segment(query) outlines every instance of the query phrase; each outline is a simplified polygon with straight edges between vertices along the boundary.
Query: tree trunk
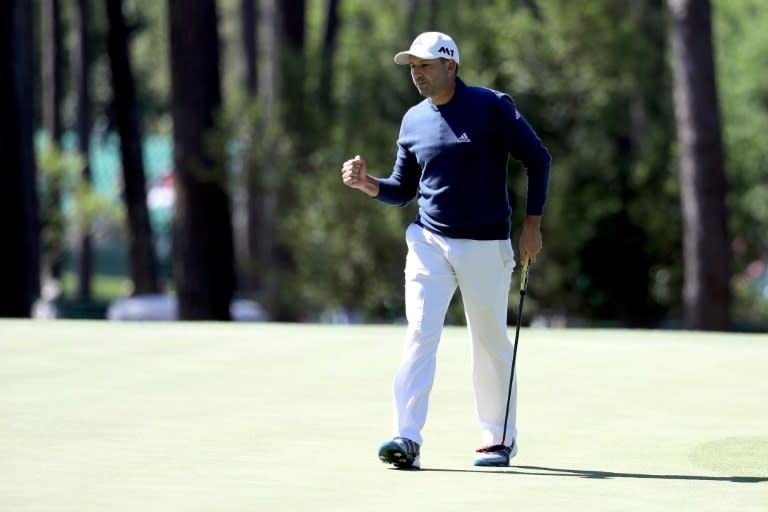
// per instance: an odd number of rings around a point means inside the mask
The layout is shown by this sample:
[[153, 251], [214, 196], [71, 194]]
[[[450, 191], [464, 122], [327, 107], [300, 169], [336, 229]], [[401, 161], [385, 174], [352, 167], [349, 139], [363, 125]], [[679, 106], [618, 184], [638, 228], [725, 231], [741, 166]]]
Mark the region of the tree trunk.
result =
[[[62, 35], [61, 9], [59, 0], [41, 0], [41, 13], [42, 107], [43, 127], [54, 148], [60, 149], [63, 128], [62, 124], [61, 107], [63, 95], [63, 82], [62, 77], [64, 41]], [[45, 234], [42, 251], [44, 279], [54, 285], [46, 288], [52, 291], [60, 288], [54, 282], [60, 280], [64, 242], [64, 226], [62, 221], [60, 177], [43, 174], [46, 190], [41, 211], [46, 213], [42, 219]], [[54, 300], [56, 296], [47, 296], [46, 300]]]
[[280, 17], [282, 21], [283, 54], [281, 60], [283, 77], [281, 91], [282, 103], [285, 108], [283, 118], [285, 126], [294, 137], [298, 155], [304, 154], [303, 148], [305, 144], [304, 138], [306, 126], [305, 119], [306, 115], [305, 104], [305, 72], [306, 65], [304, 53], [306, 36], [305, 32], [305, 0], [283, 0], [280, 4], [281, 8]]
[[128, 218], [128, 236], [130, 271], [133, 285], [133, 293], [137, 295], [158, 293], [160, 289], [154, 252], [153, 237], [146, 197], [146, 182], [142, 151], [142, 134], [136, 98], [133, 74], [129, 55], [128, 36], [122, 9], [122, 0], [106, 0], [106, 9], [108, 21], [108, 50], [111, 66], [113, 98], [113, 111], [120, 139], [124, 188], [124, 197]]
[[338, 6], [339, 0], [327, 0], [326, 18], [322, 50], [322, 55], [319, 91], [319, 104], [327, 107], [327, 112], [333, 114], [332, 99], [333, 61], [335, 53], [336, 43], [339, 26]]
[[60, 108], [62, 96], [62, 52], [61, 13], [59, 0], [41, 0], [41, 24], [43, 28], [41, 32], [42, 84], [43, 91], [42, 98], [43, 127], [54, 144], [59, 144], [61, 139], [62, 127]]
[[[90, 50], [88, 29], [89, 11], [88, 0], [77, 0], [73, 13], [75, 40], [72, 57], [75, 88], [77, 96], [76, 119], [76, 129], [78, 136], [79, 151], [85, 160], [85, 166], [82, 172], [82, 179], [88, 183], [92, 181], [89, 161], [90, 131], [90, 91], [89, 82], [90, 60]], [[82, 300], [89, 300], [91, 296], [91, 279], [93, 271], [92, 256], [91, 219], [82, 219], [78, 255], [78, 278], [77, 297]]]
[[259, 147], [256, 153], [260, 159], [255, 165], [251, 179], [251, 193], [248, 199], [249, 229], [250, 251], [253, 258], [248, 262], [254, 279], [254, 284], [259, 290], [259, 299], [272, 318], [274, 318], [278, 300], [279, 279], [275, 271], [276, 264], [275, 259], [277, 211], [278, 199], [277, 191], [278, 173], [273, 164], [277, 159], [277, 135], [281, 112], [280, 104], [281, 72], [280, 64], [283, 51], [280, 35], [281, 16], [278, 0], [259, 0], [258, 31], [258, 43], [262, 57], [258, 62], [258, 87], [259, 119], [257, 131], [262, 135], [258, 143]]
[[240, 7], [241, 29], [242, 61], [242, 83], [248, 95], [252, 97], [256, 95], [257, 89], [257, 47], [256, 43], [257, 37], [257, 13], [255, 5], [255, 0], [241, 0]]
[[258, 61], [258, 95], [261, 106], [262, 117], [268, 123], [276, 120], [280, 114], [279, 103], [279, 92], [281, 85], [280, 64], [283, 51], [279, 28], [281, 24], [281, 14], [278, 0], [259, 0], [258, 29], [258, 42], [263, 58]]
[[[277, 218], [281, 219], [285, 213], [296, 207], [295, 187], [290, 178], [294, 173], [285, 173], [287, 169], [303, 170], [308, 168], [306, 157], [309, 153], [309, 144], [310, 124], [307, 117], [305, 86], [306, 82], [306, 60], [305, 56], [306, 26], [306, 0], [285, 0], [280, 2], [281, 10], [280, 15], [282, 31], [281, 82], [279, 100], [283, 108], [279, 123], [284, 129], [283, 137], [291, 146], [290, 154], [278, 156], [282, 163], [282, 170], [278, 166], [279, 177], [277, 193]], [[274, 319], [282, 321], [299, 321], [297, 296], [282, 284], [296, 273], [296, 265], [289, 247], [281, 240], [288, 238], [281, 234], [282, 226], [278, 221], [274, 226], [277, 242], [272, 253], [275, 265], [272, 267], [278, 278], [278, 285], [272, 290], [275, 298]]]
[[725, 198], [727, 186], [724, 169], [724, 157], [712, 41], [710, 1], [706, 0], [668, 0], [670, 15], [670, 38], [672, 43], [673, 59], [675, 110], [680, 151], [680, 173], [684, 228], [684, 256], [685, 272], [684, 301], [686, 326], [691, 329], [712, 330], [728, 330], [731, 326], [730, 310], [731, 302], [729, 283], [731, 274], [726, 202]]
[[176, 199], [174, 222], [174, 271], [179, 303], [179, 318], [183, 320], [231, 320], [230, 306], [234, 291], [234, 265], [232, 227], [223, 142], [214, 140], [215, 116], [221, 104], [221, 95], [216, 0], [197, 0], [193, 2], [169, 0], [172, 112], [174, 131], [174, 156]]
[[[302, 159], [306, 152], [306, 135], [309, 129], [305, 108], [305, 0], [261, 0], [259, 19], [260, 47], [265, 58], [260, 61], [259, 80], [260, 129], [262, 133], [258, 182], [259, 194], [250, 198], [252, 217], [256, 222], [251, 227], [257, 234], [254, 241], [257, 245], [262, 301], [273, 319], [281, 321], [297, 320], [295, 296], [283, 285], [285, 278], [295, 273], [289, 250], [280, 242], [280, 213], [288, 210], [294, 203], [292, 186], [286, 176], [289, 169], [305, 169]], [[290, 147], [290, 151], [280, 150], [279, 147]]]
[[[438, 13], [439, 9], [436, 0], [403, 0], [402, 6], [403, 10], [403, 14], [402, 19], [405, 21], [403, 25], [406, 38], [413, 39], [420, 33], [433, 30], [441, 30], [438, 27]], [[409, 40], [407, 44], [411, 44]]]
[[239, 182], [233, 193], [233, 226], [235, 234], [234, 243], [238, 265], [237, 274], [237, 285], [239, 290], [246, 295], [255, 295], [259, 288], [258, 265], [254, 265], [258, 245], [256, 230], [251, 228], [258, 224], [258, 212], [250, 206], [259, 195], [257, 184], [258, 173], [255, 165], [254, 148], [257, 142], [258, 127], [254, 126], [253, 105], [257, 97], [258, 85], [257, 23], [258, 17], [255, 0], [240, 0], [240, 15], [241, 21], [240, 30], [242, 85], [246, 98], [246, 106], [240, 120], [241, 161], [238, 178]]
[[0, 168], [2, 183], [0, 187], [0, 226], [5, 244], [4, 250], [0, 251], [0, 281], [4, 284], [0, 296], [0, 317], [29, 317], [33, 303], [39, 295], [39, 233], [36, 188], [36, 173], [33, 146], [33, 38], [32, 4], [24, 0], [7, 0], [0, 3], [0, 158], [4, 164]]

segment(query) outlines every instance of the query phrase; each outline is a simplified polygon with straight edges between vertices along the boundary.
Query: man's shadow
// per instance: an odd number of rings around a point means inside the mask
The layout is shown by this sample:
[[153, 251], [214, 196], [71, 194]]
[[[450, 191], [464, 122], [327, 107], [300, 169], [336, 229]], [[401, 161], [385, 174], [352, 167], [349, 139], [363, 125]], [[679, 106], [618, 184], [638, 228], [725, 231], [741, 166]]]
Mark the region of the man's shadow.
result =
[[437, 468], [422, 468], [421, 471], [490, 473], [505, 474], [583, 478], [590, 479], [616, 479], [621, 478], [644, 479], [680, 480], [703, 481], [716, 481], [740, 483], [755, 483], [768, 482], [768, 476], [711, 476], [689, 475], [661, 474], [628, 473], [588, 470], [555, 468], [536, 466], [511, 466], [507, 469], [481, 470], [443, 469]]

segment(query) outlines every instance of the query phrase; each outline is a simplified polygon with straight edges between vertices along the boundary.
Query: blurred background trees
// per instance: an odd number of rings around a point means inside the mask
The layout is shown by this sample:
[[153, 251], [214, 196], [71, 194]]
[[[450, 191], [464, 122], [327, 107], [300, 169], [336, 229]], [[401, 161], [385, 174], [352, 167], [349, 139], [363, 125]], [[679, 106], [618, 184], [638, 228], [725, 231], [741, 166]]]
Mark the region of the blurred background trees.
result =
[[[406, 109], [420, 100], [405, 69], [391, 61], [421, 31], [436, 29], [453, 34], [462, 50], [462, 79], [509, 92], [553, 153], [554, 165], [543, 230], [545, 249], [534, 270], [527, 321], [542, 324], [764, 330], [768, 324], [768, 246], [768, 139], [768, 85], [761, 72], [768, 59], [767, 13], [761, 0], [733, 2], [688, 2], [681, 0], [548, 0], [461, 0], [442, 10], [439, 2], [404, 0], [209, 0], [193, 3], [126, 0], [7, 2], [2, 13], [28, 20], [4, 35], [2, 121], [11, 135], [1, 141], [4, 170], [2, 212], [13, 254], [4, 254], [0, 271], [20, 281], [4, 295], [0, 315], [25, 316], [40, 291], [38, 257], [51, 280], [63, 283], [63, 295], [92, 303], [131, 293], [177, 293], [181, 318], [224, 319], [232, 297], [246, 297], [261, 303], [275, 321], [399, 321], [402, 317], [403, 232], [416, 210], [386, 207], [339, 184], [340, 163], [356, 154], [364, 155], [374, 175], [390, 174], [400, 120]], [[509, 193], [515, 208], [512, 237], [517, 237], [525, 183], [524, 172], [512, 161]], [[69, 152], [78, 151], [85, 160], [62, 179], [54, 171]], [[41, 160], [51, 143], [65, 151], [59, 158]], [[453, 307], [448, 321], [463, 322], [461, 308]], [[44, 164], [36, 173], [30, 147]], [[22, 278], [19, 265], [34, 268]]]
[[32, 305], [39, 293], [39, 269], [40, 265], [38, 208], [35, 188], [37, 175], [32, 140], [34, 127], [33, 118], [33, 107], [34, 61], [32, 36], [33, 16], [23, 0], [15, 0], [1, 3], [0, 12], [0, 163], [2, 167], [0, 190], [0, 220], [5, 243], [0, 253], [0, 280], [3, 284], [0, 293], [0, 316], [29, 316]]
[[126, 235], [129, 258], [129, 268], [133, 292], [137, 294], [149, 294], [161, 292], [154, 252], [153, 236], [146, 196], [146, 178], [142, 147], [143, 131], [129, 49], [130, 36], [131, 32], [125, 22], [122, 0], [107, 0], [106, 5], [107, 29], [107, 49], [109, 57], [112, 95], [111, 110], [115, 131], [119, 134], [124, 190], [124, 201], [128, 219]]
[[718, 96], [715, 77], [710, 4], [688, 0], [669, 0], [670, 16], [670, 35], [673, 51], [674, 89], [677, 132], [680, 150], [680, 178], [682, 195], [685, 281], [684, 302], [687, 325], [696, 328], [721, 329], [730, 322], [730, 251], [725, 198], [727, 187], [724, 168], [724, 154]]

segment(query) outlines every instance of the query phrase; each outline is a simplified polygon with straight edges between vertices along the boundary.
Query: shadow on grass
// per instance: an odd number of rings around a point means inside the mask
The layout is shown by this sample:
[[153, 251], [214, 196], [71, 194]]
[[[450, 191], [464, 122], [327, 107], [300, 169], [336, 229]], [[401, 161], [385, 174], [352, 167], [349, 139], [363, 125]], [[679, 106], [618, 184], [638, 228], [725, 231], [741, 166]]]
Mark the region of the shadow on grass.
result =
[[421, 471], [447, 472], [463, 472], [489, 474], [487, 473], [542, 476], [548, 476], [571, 477], [593, 479], [616, 479], [621, 478], [644, 479], [679, 480], [704, 481], [716, 481], [740, 483], [755, 483], [768, 482], [768, 476], [708, 476], [690, 475], [656, 474], [628, 473], [588, 470], [554, 468], [535, 466], [512, 466], [508, 469], [488, 470], [466, 470], [456, 469], [422, 468]]

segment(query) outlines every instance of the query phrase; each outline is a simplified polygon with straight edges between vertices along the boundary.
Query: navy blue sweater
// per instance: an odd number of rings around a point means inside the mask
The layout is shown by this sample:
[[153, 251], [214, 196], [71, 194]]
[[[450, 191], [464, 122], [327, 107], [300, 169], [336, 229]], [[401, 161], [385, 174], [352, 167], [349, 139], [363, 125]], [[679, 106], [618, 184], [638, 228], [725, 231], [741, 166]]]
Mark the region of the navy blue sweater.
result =
[[457, 78], [456, 92], [449, 103], [437, 106], [426, 99], [410, 109], [403, 118], [397, 143], [398, 153], [394, 169], [389, 178], [379, 180], [380, 190], [376, 200], [403, 207], [418, 195], [418, 211], [415, 223], [445, 237], [481, 240], [508, 239], [511, 231], [511, 210], [507, 190], [507, 165], [509, 156], [519, 161], [525, 168], [528, 176], [527, 185], [526, 214], [542, 215], [547, 193], [551, 163], [551, 156], [535, 132], [518, 111], [509, 95], [482, 87], [468, 86]]

